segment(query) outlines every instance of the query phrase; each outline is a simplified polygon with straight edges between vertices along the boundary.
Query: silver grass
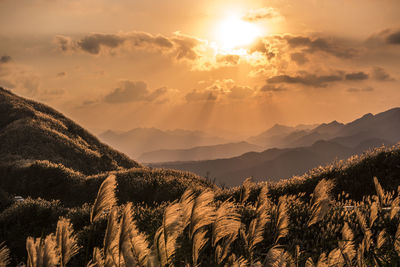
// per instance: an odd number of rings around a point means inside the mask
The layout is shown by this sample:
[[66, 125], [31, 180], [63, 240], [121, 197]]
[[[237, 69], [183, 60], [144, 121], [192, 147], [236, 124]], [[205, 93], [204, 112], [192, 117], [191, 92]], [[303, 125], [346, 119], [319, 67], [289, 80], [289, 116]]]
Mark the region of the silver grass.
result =
[[382, 229], [378, 235], [377, 240], [377, 247], [378, 249], [382, 247], [387, 243], [388, 239], [388, 235], [385, 229], [383, 229], [383, 231]]
[[279, 243], [277, 242], [282, 238], [286, 237], [289, 231], [289, 217], [287, 203], [287, 197], [282, 195], [279, 199], [278, 204], [276, 208], [277, 210], [276, 231], [276, 236], [275, 243]]
[[246, 178], [241, 187], [240, 199], [241, 203], [244, 203], [248, 198], [250, 194], [250, 190], [252, 182], [252, 177], [247, 177], [249, 178]]
[[390, 219], [393, 220], [393, 219], [397, 214], [399, 212], [400, 198], [398, 195], [392, 202], [391, 204], [391, 208]]
[[379, 199], [379, 203], [381, 207], [384, 205], [385, 193], [382, 187], [377, 178], [378, 177], [375, 177], [373, 178], [376, 191]]
[[207, 231], [205, 230], [200, 230], [195, 233], [192, 244], [192, 256], [193, 266], [197, 266], [198, 265], [197, 262], [198, 261], [201, 250], [202, 250], [208, 241], [209, 238], [206, 237]]
[[150, 252], [149, 245], [144, 234], [139, 232], [135, 223], [133, 221], [131, 227], [130, 239], [132, 252], [136, 262], [141, 266], [145, 266], [148, 265], [148, 259], [150, 256]]
[[92, 258], [89, 262], [86, 267], [101, 267], [105, 266], [104, 259], [103, 251], [97, 247], [96, 246], [93, 250], [93, 254]]
[[119, 232], [119, 228], [117, 218], [117, 208], [113, 208], [110, 213], [108, 219], [107, 226], [104, 238], [103, 245], [104, 252], [105, 264], [116, 264], [119, 257], [118, 252], [119, 254], [118, 245], [119, 240], [118, 238]]
[[270, 221], [270, 217], [268, 212], [271, 208], [271, 204], [267, 196], [268, 192], [268, 188], [265, 184], [261, 189], [257, 202], [256, 217], [250, 222], [248, 230], [243, 236], [245, 241], [246, 247], [250, 256], [250, 262], [252, 262], [253, 254], [256, 245], [263, 241], [263, 236], [266, 224]]
[[341, 256], [341, 252], [339, 248], [335, 248], [329, 253], [328, 258], [328, 266], [343, 266], [345, 262], [344, 261], [343, 257]]
[[312, 210], [312, 214], [310, 219], [308, 223], [308, 227], [314, 224], [323, 219], [328, 212], [330, 207], [331, 198], [330, 197], [330, 192], [334, 186], [334, 184], [332, 180], [328, 180], [322, 179], [317, 185], [314, 190], [313, 195], [313, 205], [311, 209]]
[[133, 265], [135, 261], [130, 247], [131, 245], [130, 235], [133, 222], [132, 215], [132, 208], [131, 210], [132, 203], [128, 202], [125, 206], [123, 210], [122, 215], [119, 226], [120, 232], [119, 230], [118, 251], [118, 262], [120, 266], [120, 257], [122, 253], [124, 261], [128, 266], [132, 266]]
[[28, 237], [26, 242], [26, 246], [28, 255], [27, 267], [52, 267], [56, 266], [59, 262], [59, 255], [57, 254], [55, 237], [52, 233], [44, 238], [39, 238], [33, 239], [32, 237]]
[[10, 252], [8, 248], [6, 247], [4, 242], [3, 242], [1, 243], [0, 244], [0, 267], [6, 267], [10, 262]]
[[154, 259], [151, 261], [154, 262], [159, 262], [161, 266], [165, 266], [167, 263], [166, 245], [165, 245], [163, 228], [161, 226], [156, 232], [156, 233], [154, 237], [154, 242], [152, 252], [153, 256], [154, 254]]
[[230, 250], [231, 244], [235, 241], [236, 237], [237, 236], [231, 235], [225, 238], [224, 237], [222, 244], [218, 244], [216, 248], [217, 248], [216, 250], [215, 257], [217, 264], [221, 264], [225, 259], [227, 257]]
[[313, 261], [311, 257], [310, 257], [306, 260], [305, 267], [316, 267], [316, 266]]
[[216, 216], [215, 220], [212, 225], [212, 246], [215, 247], [218, 242], [225, 237], [232, 236], [236, 238], [241, 224], [240, 219], [240, 215], [236, 212], [236, 208], [232, 202], [224, 201], [216, 211]]
[[288, 262], [292, 262], [291, 261], [290, 255], [283, 249], [275, 246], [271, 248], [270, 248], [265, 258], [263, 266], [268, 267], [283, 267], [288, 266]]
[[174, 203], [166, 208], [164, 212], [162, 228], [164, 241], [165, 245], [165, 252], [168, 264], [171, 261], [175, 254], [177, 247], [177, 239], [183, 231], [183, 211], [181, 203]]
[[192, 210], [190, 222], [190, 228], [189, 235], [192, 240], [194, 235], [197, 230], [198, 230], [202, 227], [211, 224], [215, 219], [215, 208], [213, 204], [214, 198], [214, 193], [210, 190], [204, 191], [195, 199]]
[[343, 241], [340, 241], [339, 244], [340, 251], [344, 260], [348, 264], [352, 265], [353, 259], [354, 259], [356, 255], [356, 251], [354, 245], [354, 236], [353, 232], [347, 223], [346, 221], [342, 230], [342, 237]]
[[315, 266], [320, 267], [327, 267], [328, 265], [328, 261], [327, 257], [325, 253], [322, 253], [319, 258], [317, 262], [317, 265]]
[[99, 189], [98, 193], [91, 210], [90, 218], [90, 222], [92, 223], [98, 219], [104, 213], [108, 211], [114, 206], [116, 205], [115, 189], [116, 187], [116, 179], [115, 175], [111, 175], [103, 181]]
[[192, 213], [195, 197], [195, 193], [191, 189], [187, 189], [183, 194], [180, 200], [181, 205], [182, 203], [183, 215], [183, 228], [185, 228], [189, 225]]
[[379, 208], [378, 203], [374, 201], [371, 205], [370, 215], [369, 222], [370, 222], [369, 225], [370, 229], [373, 225], [373, 224], [378, 217], [378, 210]]
[[72, 225], [69, 220], [62, 217], [57, 223], [56, 235], [57, 249], [60, 256], [60, 266], [65, 267], [71, 258], [77, 254], [79, 250], [78, 241], [76, 235], [74, 234]]
[[400, 258], [400, 224], [399, 222], [395, 236], [394, 246], [396, 253], [397, 251], [397, 253]]

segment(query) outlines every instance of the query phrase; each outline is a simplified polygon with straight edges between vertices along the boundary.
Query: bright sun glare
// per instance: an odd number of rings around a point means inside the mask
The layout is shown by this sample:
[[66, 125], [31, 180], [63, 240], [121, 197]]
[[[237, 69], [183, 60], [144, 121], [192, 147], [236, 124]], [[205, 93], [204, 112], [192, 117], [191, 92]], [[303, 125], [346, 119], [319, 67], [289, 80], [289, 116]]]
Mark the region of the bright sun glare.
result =
[[251, 44], [255, 39], [261, 35], [261, 30], [257, 25], [243, 20], [239, 17], [231, 16], [226, 18], [219, 23], [216, 28], [216, 38], [219, 48], [226, 52], [234, 52], [235, 49], [239, 47]]

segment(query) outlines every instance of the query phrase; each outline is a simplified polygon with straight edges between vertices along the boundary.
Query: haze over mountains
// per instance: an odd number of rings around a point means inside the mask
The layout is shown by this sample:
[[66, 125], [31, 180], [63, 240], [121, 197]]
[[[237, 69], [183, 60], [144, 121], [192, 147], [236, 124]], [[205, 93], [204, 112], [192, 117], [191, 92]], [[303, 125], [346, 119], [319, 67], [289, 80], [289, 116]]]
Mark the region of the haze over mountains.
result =
[[129, 131], [120, 133], [110, 130], [109, 130], [99, 135], [100, 139], [119, 150], [125, 153], [135, 159], [140, 157], [143, 153], [157, 150], [172, 149], [186, 149], [198, 146], [208, 146], [226, 143], [230, 140], [215, 136], [199, 131], [192, 131], [179, 129], [173, 130], [162, 130], [154, 128], [136, 128]]
[[224, 159], [192, 162], [182, 162], [159, 164], [155, 164], [151, 166], [164, 167], [189, 171], [205, 176], [206, 175], [228, 186], [238, 185], [242, 182], [244, 177], [253, 177], [261, 180], [275, 180], [301, 174], [310, 169], [337, 159], [343, 159], [350, 156], [381, 145], [391, 145], [400, 141], [400, 108], [396, 108], [374, 115], [368, 114], [347, 124], [343, 124], [335, 121], [326, 124], [322, 124], [312, 129], [304, 129], [300, 130], [296, 128], [277, 125], [258, 136], [248, 139], [260, 145], [271, 145], [275, 143], [279, 148], [268, 149], [262, 152], [252, 152], [228, 159]]

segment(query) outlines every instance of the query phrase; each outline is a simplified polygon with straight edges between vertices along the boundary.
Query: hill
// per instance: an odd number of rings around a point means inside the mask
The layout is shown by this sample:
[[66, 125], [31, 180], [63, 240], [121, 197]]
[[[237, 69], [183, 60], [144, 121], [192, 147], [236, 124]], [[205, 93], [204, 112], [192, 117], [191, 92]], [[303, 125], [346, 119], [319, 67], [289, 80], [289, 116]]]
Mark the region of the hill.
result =
[[213, 160], [211, 159], [228, 158], [238, 156], [247, 152], [254, 151], [262, 151], [263, 149], [259, 146], [247, 143], [243, 141], [244, 142], [230, 143], [211, 146], [202, 146], [194, 147], [189, 149], [169, 150], [160, 150], [143, 153], [137, 160], [144, 163], [159, 162], [184, 161]]
[[283, 178], [288, 178], [294, 175], [300, 175], [315, 167], [327, 164], [335, 160], [344, 159], [352, 155], [361, 153], [366, 150], [384, 144], [391, 145], [390, 142], [380, 139], [371, 139], [361, 142], [357, 147], [348, 147], [332, 141], [318, 141], [311, 146], [294, 148], [273, 149], [269, 149], [262, 152], [254, 152], [246, 153], [240, 156], [227, 159], [185, 162], [176, 162], [153, 164], [149, 166], [170, 168], [180, 170], [190, 171], [202, 176], [206, 176], [217, 179], [216, 181], [227, 186], [236, 186], [241, 184], [246, 177], [253, 177], [257, 180], [277, 181]]
[[105, 142], [135, 159], [139, 158], [143, 153], [157, 150], [172, 149], [187, 149], [198, 146], [207, 146], [221, 144], [229, 142], [226, 139], [208, 134], [200, 131], [192, 131], [179, 129], [171, 130], [162, 130], [154, 128], [136, 128], [126, 132], [117, 132], [110, 130], [100, 134], [99, 138]]
[[1, 164], [13, 164], [17, 163], [24, 164], [38, 160], [49, 160], [54, 163], [59, 163], [67, 167], [86, 174], [95, 174], [100, 172], [116, 170], [126, 168], [140, 167], [141, 165], [121, 153], [102, 143], [95, 137], [74, 122], [48, 106], [17, 96], [10, 92], [0, 87], [0, 160]]

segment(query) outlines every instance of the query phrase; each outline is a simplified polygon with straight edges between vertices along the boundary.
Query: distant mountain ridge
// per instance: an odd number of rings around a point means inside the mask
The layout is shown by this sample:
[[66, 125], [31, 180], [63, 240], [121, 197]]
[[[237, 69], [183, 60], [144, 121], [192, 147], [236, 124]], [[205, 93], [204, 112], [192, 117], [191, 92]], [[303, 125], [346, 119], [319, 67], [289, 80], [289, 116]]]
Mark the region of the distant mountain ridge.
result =
[[400, 141], [400, 108], [395, 108], [375, 115], [368, 114], [347, 124], [343, 124], [336, 121], [318, 126], [312, 129], [300, 130], [291, 127], [276, 125], [256, 138], [248, 139], [264, 143], [275, 141], [281, 142], [280, 148], [268, 149], [262, 152], [247, 153], [237, 157], [225, 159], [191, 162], [182, 162], [159, 164], [153, 166], [171, 168], [193, 172], [203, 176], [208, 175], [229, 186], [240, 184], [244, 178], [252, 176], [257, 179], [268, 180], [276, 180], [302, 174], [308, 170], [328, 163], [336, 159], [343, 159], [381, 145], [392, 145]]
[[129, 131], [120, 133], [109, 130], [99, 135], [99, 138], [110, 145], [136, 159], [140, 157], [143, 153], [157, 150], [168, 149], [186, 149], [198, 146], [206, 146], [222, 144], [228, 142], [228, 140], [199, 131], [192, 131], [179, 129], [173, 130], [162, 130], [154, 128], [136, 128]]
[[130, 159], [125, 155], [100, 142], [97, 138], [75, 123], [50, 107], [18, 96], [0, 87], [0, 163], [4, 164], [20, 162], [23, 164], [39, 160], [47, 160], [55, 163], [59, 163], [67, 167], [86, 174], [92, 174], [126, 168], [141, 167], [141, 165]]
[[262, 147], [242, 141], [242, 142], [233, 143], [229, 143], [211, 146], [200, 146], [188, 149], [164, 150], [160, 150], [148, 152], [143, 153], [138, 159], [138, 161], [143, 163], [160, 162], [183, 161], [188, 161], [209, 160], [221, 158], [228, 158], [240, 155], [250, 151], [263, 151]]

